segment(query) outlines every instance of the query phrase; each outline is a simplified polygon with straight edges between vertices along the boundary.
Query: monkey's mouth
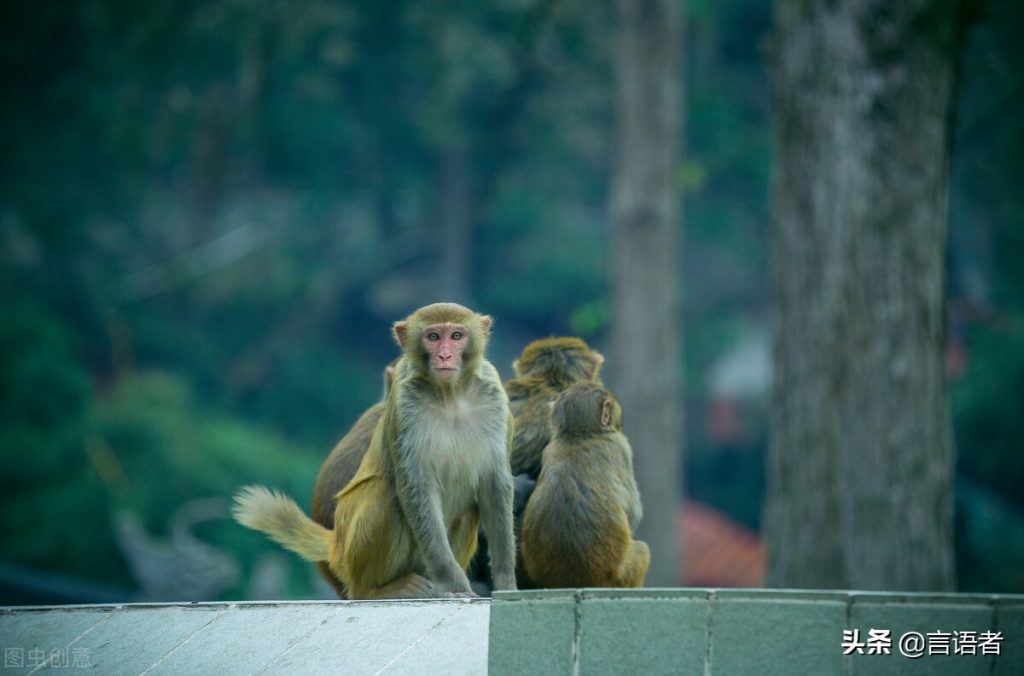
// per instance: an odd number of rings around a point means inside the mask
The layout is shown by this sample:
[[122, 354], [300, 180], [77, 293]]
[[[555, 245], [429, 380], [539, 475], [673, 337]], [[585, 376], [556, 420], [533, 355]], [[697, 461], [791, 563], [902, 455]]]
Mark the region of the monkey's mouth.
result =
[[460, 370], [454, 367], [441, 367], [439, 366], [434, 368], [435, 373], [442, 378], [450, 378]]

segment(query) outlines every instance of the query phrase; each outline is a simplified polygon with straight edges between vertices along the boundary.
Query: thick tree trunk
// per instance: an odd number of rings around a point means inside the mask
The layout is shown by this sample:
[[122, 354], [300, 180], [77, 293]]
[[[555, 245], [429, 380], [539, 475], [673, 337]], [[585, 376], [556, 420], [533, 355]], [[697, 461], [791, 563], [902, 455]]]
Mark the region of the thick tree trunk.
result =
[[777, 122], [773, 233], [774, 355], [775, 370], [765, 526], [771, 557], [769, 583], [776, 586], [947, 591], [954, 586], [951, 511], [952, 438], [943, 358], [946, 221], [950, 123], [956, 57], [961, 30], [954, 4], [937, 0], [814, 2], [785, 0], [777, 4], [774, 50]]
[[681, 54], [683, 25], [676, 0], [618, 0], [621, 37], [617, 54], [617, 160], [612, 189], [612, 329], [609, 362], [609, 382], [622, 403], [625, 431], [634, 449], [636, 475], [645, 511], [637, 535], [651, 546], [652, 560], [646, 582], [648, 586], [670, 586], [680, 584], [679, 553], [676, 520], [681, 501], [683, 440], [682, 363], [679, 197], [675, 177], [680, 158], [682, 85]]

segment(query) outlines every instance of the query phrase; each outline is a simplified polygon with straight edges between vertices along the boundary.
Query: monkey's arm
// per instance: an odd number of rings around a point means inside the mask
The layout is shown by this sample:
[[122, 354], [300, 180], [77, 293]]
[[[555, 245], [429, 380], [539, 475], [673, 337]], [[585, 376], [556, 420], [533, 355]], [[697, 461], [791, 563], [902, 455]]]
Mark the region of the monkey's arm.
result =
[[513, 479], [506, 465], [500, 464], [483, 479], [479, 491], [479, 503], [482, 524], [488, 540], [493, 588], [497, 590], [515, 590], [515, 545], [513, 529]]
[[638, 526], [643, 514], [642, 509], [642, 504], [638, 493], [635, 488], [635, 482], [633, 482], [634, 489], [633, 492], [633, 498], [627, 510], [627, 516], [631, 530], [635, 531]]
[[643, 515], [642, 505], [633, 469], [633, 453], [628, 441], [624, 435], [617, 434], [612, 437], [618, 440], [615, 445], [617, 457], [612, 465], [617, 467], [616, 472], [622, 479], [618, 483], [622, 491], [623, 504], [631, 531], [635, 531]]
[[627, 466], [626, 480], [625, 483], [627, 495], [626, 506], [626, 512], [631, 531], [635, 531], [638, 526], [643, 514], [642, 505], [636, 482], [632, 472], [631, 466]]

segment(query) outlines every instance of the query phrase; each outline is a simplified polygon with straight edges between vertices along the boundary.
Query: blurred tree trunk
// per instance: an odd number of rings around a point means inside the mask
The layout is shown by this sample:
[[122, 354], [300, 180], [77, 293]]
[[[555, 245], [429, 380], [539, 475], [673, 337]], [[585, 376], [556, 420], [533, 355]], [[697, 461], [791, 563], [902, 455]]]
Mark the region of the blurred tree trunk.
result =
[[929, 0], [842, 2], [785, 1], [777, 4], [774, 64], [777, 123], [773, 219], [774, 383], [765, 526], [771, 557], [769, 581], [773, 586], [947, 591], [954, 586], [951, 510], [952, 437], [943, 357], [945, 330], [944, 301], [948, 171], [955, 68], [963, 30], [956, 3]]
[[646, 583], [650, 586], [668, 586], [680, 584], [680, 556], [676, 519], [682, 500], [683, 419], [682, 376], [681, 286], [679, 264], [681, 257], [679, 193], [675, 179], [680, 157], [682, 114], [682, 77], [681, 60], [683, 33], [679, 4], [673, 0], [618, 0], [620, 36], [616, 57], [617, 160], [612, 183], [612, 327], [609, 362], [609, 381], [623, 406], [625, 431], [635, 451], [635, 471], [645, 511], [637, 535], [651, 546], [652, 560]]

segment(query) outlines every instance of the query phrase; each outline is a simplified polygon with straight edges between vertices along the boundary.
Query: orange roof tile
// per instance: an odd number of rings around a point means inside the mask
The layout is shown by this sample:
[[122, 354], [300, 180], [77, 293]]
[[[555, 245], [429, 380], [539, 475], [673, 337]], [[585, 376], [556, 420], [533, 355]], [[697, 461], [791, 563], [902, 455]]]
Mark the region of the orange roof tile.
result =
[[734, 521], [724, 514], [709, 506], [695, 501], [687, 501], [680, 511], [678, 521], [679, 537], [683, 545], [681, 572], [683, 583], [688, 586], [731, 587], [763, 587], [767, 564], [767, 547], [757, 533]]

